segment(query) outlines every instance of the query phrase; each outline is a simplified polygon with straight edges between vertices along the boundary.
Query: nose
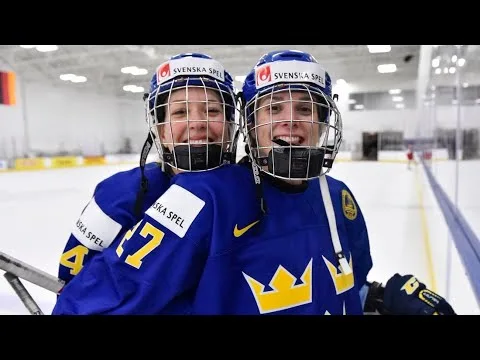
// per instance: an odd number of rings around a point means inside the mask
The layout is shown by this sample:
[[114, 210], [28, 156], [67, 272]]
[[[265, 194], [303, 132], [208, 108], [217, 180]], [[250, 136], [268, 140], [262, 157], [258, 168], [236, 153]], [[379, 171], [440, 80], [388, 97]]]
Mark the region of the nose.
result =
[[282, 110], [280, 114], [278, 125], [282, 127], [291, 127], [295, 128], [298, 126], [297, 122], [293, 121], [294, 119], [298, 119], [297, 114], [295, 107], [291, 102], [286, 102], [282, 108]]
[[189, 109], [188, 118], [189, 122], [188, 123], [190, 129], [193, 129], [198, 130], [206, 128], [207, 125], [206, 118], [203, 111], [198, 107], [197, 106], [193, 106]]
[[289, 120], [287, 120], [279, 122], [279, 126], [287, 128], [288, 126], [288, 128], [292, 127], [293, 128], [297, 128], [298, 126], [298, 122]]

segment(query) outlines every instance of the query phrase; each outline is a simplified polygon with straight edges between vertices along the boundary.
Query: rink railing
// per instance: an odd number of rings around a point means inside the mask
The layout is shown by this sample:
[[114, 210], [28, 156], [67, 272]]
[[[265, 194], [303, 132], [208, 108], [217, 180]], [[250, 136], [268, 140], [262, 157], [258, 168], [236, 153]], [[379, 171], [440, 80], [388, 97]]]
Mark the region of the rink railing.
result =
[[[139, 164], [139, 155], [135, 154], [112, 154], [104, 156], [68, 156], [46, 157], [19, 158], [10, 160], [0, 159], [0, 171], [5, 171], [18, 170], [22, 171], [29, 170], [37, 170], [91, 166], [130, 164]], [[380, 162], [405, 163], [407, 160], [405, 151], [379, 151], [377, 161]], [[362, 156], [349, 151], [340, 151], [334, 161], [341, 162], [360, 161]], [[446, 150], [438, 149], [432, 156], [432, 160], [448, 160], [448, 154]], [[157, 157], [156, 153], [151, 153], [147, 160], [148, 162], [155, 161]]]
[[423, 166], [431, 188], [441, 210], [459, 255], [464, 266], [464, 270], [469, 280], [478, 303], [480, 306], [480, 241], [474, 232], [458, 207], [452, 201], [445, 191], [435, 178], [428, 164], [422, 161]]
[[[65, 168], [69, 168], [91, 166], [116, 165], [121, 164], [132, 164], [139, 163], [139, 156], [134, 154], [114, 154], [116, 155], [96, 156], [69, 156], [47, 157], [23, 158], [19, 158], [9, 161], [0, 159], [0, 169], [5, 171], [14, 170], [24, 171], [27, 170], [39, 170]], [[148, 162], [154, 161], [155, 157], [152, 153], [148, 158]]]

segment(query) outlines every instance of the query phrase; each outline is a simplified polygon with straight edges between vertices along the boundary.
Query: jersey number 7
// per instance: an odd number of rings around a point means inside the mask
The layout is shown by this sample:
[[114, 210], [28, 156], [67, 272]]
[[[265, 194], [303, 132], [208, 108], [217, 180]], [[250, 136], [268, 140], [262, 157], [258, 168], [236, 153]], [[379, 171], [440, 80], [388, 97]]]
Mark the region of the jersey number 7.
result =
[[[128, 255], [125, 259], [126, 263], [138, 269], [139, 269], [142, 264], [142, 259], [157, 247], [159, 246], [164, 237], [165, 233], [160, 230], [148, 222], [145, 222], [140, 231], [140, 235], [145, 238], [152, 236], [151, 240], [149, 241], [132, 255]], [[125, 241], [129, 240], [136, 231], [139, 226], [142, 223], [140, 222], [127, 232], [122, 240], [116, 249], [116, 253], [120, 258], [124, 251], [123, 246]]]

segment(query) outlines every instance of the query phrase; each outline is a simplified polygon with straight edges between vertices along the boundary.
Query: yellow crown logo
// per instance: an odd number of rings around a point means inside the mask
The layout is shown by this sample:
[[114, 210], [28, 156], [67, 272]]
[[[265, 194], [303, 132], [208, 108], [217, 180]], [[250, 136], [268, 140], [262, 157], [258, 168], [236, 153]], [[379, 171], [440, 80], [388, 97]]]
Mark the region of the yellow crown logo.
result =
[[248, 275], [242, 272], [255, 298], [259, 310], [261, 314], [283, 310], [310, 303], [312, 302], [312, 258], [305, 269], [301, 277], [302, 284], [295, 285], [297, 278], [288, 271], [283, 266], [279, 265], [269, 284], [272, 290], [264, 291], [265, 287], [264, 285]]
[[[332, 263], [323, 256], [322, 256], [325, 263], [328, 269], [330, 274], [336, 290], [336, 294], [338, 295], [349, 290], [349, 289], [353, 288], [354, 284], [354, 278], [353, 271], [349, 274], [345, 274], [341, 272], [340, 267], [336, 268]], [[350, 254], [350, 258], [349, 265], [353, 270], [352, 264], [352, 258]]]

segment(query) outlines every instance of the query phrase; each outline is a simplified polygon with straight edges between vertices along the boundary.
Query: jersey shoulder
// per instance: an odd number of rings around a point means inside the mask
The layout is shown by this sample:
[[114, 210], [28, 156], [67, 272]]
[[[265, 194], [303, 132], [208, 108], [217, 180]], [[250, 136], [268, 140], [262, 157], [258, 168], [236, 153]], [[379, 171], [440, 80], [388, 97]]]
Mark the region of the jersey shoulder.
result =
[[348, 187], [345, 182], [330, 175], [326, 175], [324, 176], [328, 179], [327, 180], [330, 190], [331, 193], [338, 193], [345, 189], [348, 189]]
[[[96, 187], [92, 197], [82, 211], [73, 229], [72, 234], [75, 239], [91, 250], [102, 251], [111, 244], [122, 230], [130, 228], [137, 221], [133, 212], [138, 189], [139, 189], [141, 180], [140, 170], [138, 167], [125, 171], [119, 172], [101, 181]], [[150, 197], [156, 198], [169, 186], [169, 177], [163, 173], [161, 168], [152, 163], [145, 168], [145, 173], [149, 181]], [[145, 201], [145, 209], [149, 206], [153, 200], [149, 201]]]
[[[255, 215], [250, 209], [256, 205], [253, 178], [249, 169], [238, 165], [225, 165], [220, 168], [205, 172], [183, 173], [173, 176], [169, 189], [147, 210], [146, 215], [150, 216], [161, 225], [181, 238], [185, 236], [199, 238], [207, 236], [213, 243], [213, 252], [219, 247], [229, 246], [227, 240], [231, 235], [236, 223], [248, 224]], [[220, 244], [219, 239], [223, 239]]]
[[[138, 166], [128, 170], [118, 172], [106, 178], [97, 184], [95, 191], [95, 194], [101, 194], [104, 196], [108, 196], [118, 198], [119, 196], [123, 199], [129, 198], [134, 199], [141, 182], [141, 170]], [[169, 184], [170, 178], [162, 169], [160, 164], [156, 163], [150, 163], [145, 166], [144, 173], [148, 180], [149, 188], [156, 189], [159, 187], [167, 188]]]
[[240, 198], [254, 188], [254, 181], [251, 170], [247, 166], [236, 164], [227, 164], [217, 169], [203, 172], [187, 173], [182, 173], [177, 175], [173, 178], [171, 183], [181, 186], [195, 194], [204, 194], [208, 193], [212, 199], [219, 198]]
[[361, 211], [358, 203], [356, 199], [354, 194], [345, 182], [328, 175], [324, 175], [326, 176], [332, 198], [340, 199], [341, 203], [342, 210], [345, 217], [349, 220], [355, 220], [359, 215], [362, 216]]
[[[96, 202], [99, 206], [106, 214], [118, 221], [121, 219], [115, 219], [119, 216], [118, 212], [133, 212], [133, 207], [136, 200], [137, 193], [140, 188], [141, 182], [141, 172], [139, 166], [134, 168], [116, 173], [100, 182], [96, 187], [94, 193], [94, 197]], [[147, 198], [156, 199], [168, 188], [170, 180], [170, 176], [163, 172], [161, 166], [156, 163], [150, 163], [145, 166], [144, 173], [148, 181], [148, 187]], [[144, 211], [151, 204], [144, 205]]]
[[349, 242], [349, 247], [354, 260], [354, 271], [357, 284], [364, 284], [369, 272], [372, 267], [373, 263], [370, 251], [370, 245], [367, 227], [365, 219], [361, 209], [354, 195], [346, 183], [330, 176], [327, 177], [334, 207], [338, 209], [342, 219], [341, 223], [344, 224]]

